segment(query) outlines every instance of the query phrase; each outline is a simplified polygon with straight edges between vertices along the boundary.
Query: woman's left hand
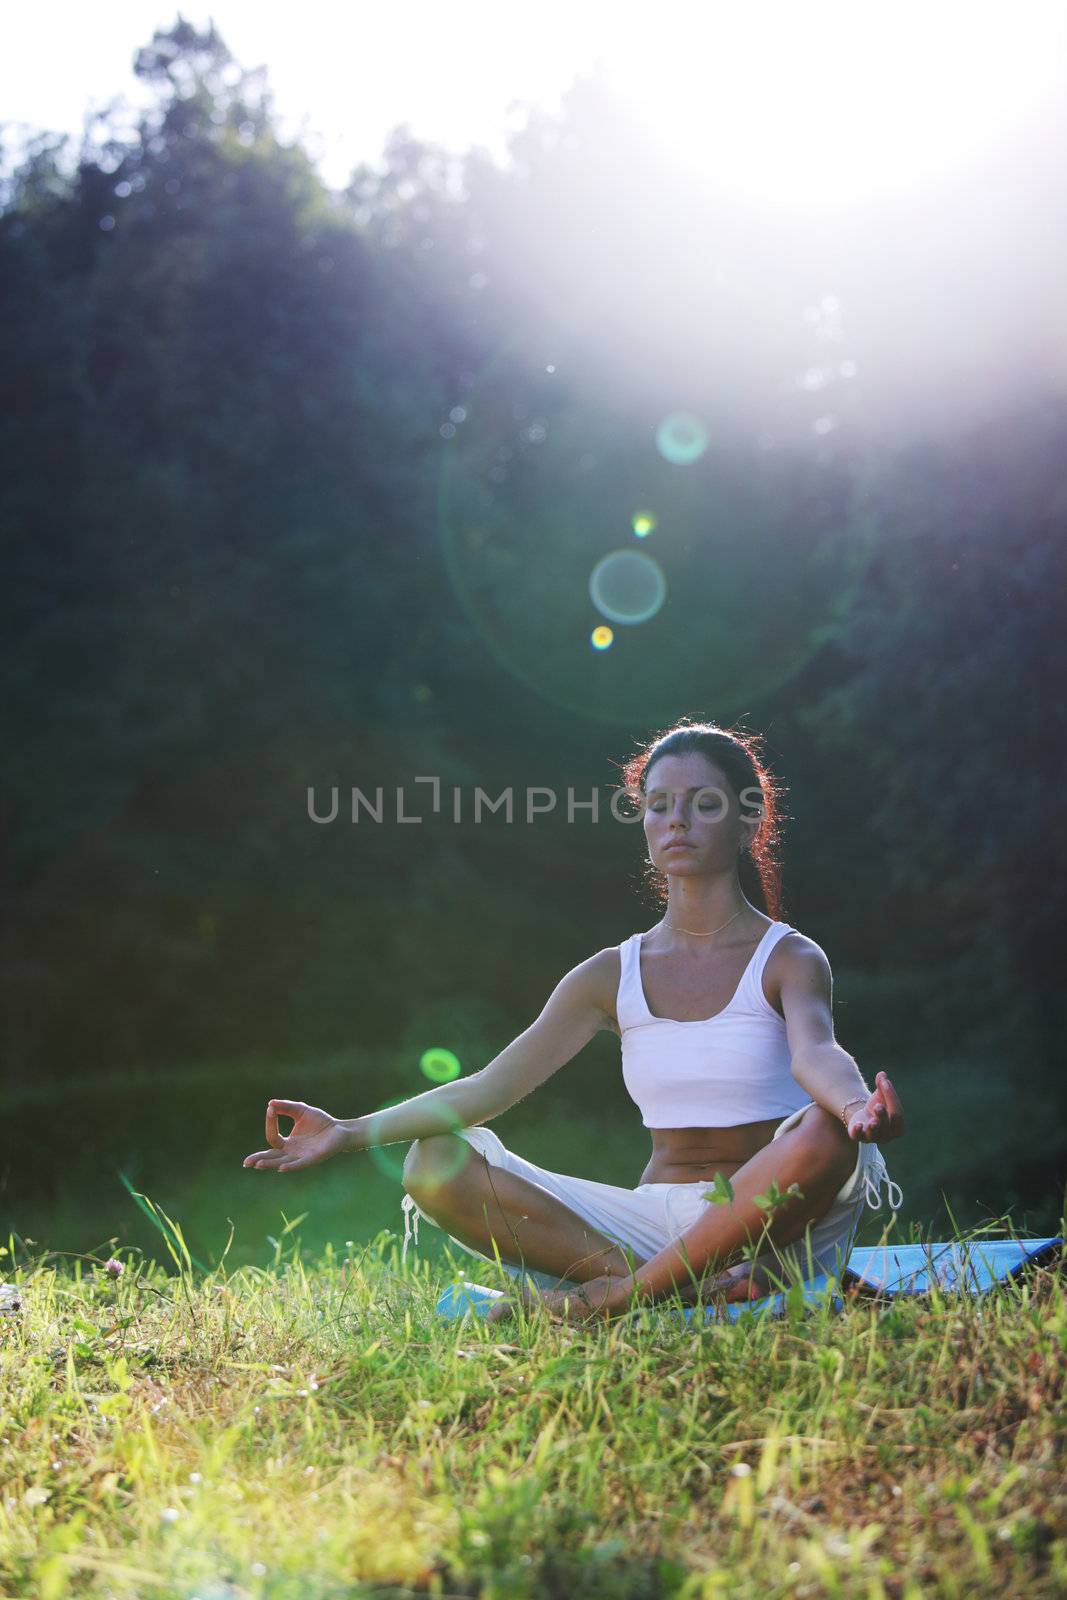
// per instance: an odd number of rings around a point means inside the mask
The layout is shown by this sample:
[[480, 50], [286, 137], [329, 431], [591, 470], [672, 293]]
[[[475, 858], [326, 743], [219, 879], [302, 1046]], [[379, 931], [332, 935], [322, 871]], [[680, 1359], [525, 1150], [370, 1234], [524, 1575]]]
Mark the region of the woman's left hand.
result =
[[899, 1098], [886, 1074], [881, 1071], [876, 1074], [876, 1088], [866, 1103], [850, 1114], [848, 1125], [849, 1137], [858, 1142], [873, 1142], [881, 1144], [902, 1136], [905, 1130], [903, 1109]]
[[544, 1305], [552, 1319], [579, 1324], [594, 1320], [608, 1320], [612, 1314], [630, 1303], [624, 1287], [630, 1281], [613, 1275], [605, 1275], [566, 1289], [538, 1289], [523, 1282], [517, 1285], [515, 1291], [496, 1302], [486, 1317], [487, 1322], [499, 1322], [513, 1315], [518, 1303], [529, 1308], [537, 1304]]

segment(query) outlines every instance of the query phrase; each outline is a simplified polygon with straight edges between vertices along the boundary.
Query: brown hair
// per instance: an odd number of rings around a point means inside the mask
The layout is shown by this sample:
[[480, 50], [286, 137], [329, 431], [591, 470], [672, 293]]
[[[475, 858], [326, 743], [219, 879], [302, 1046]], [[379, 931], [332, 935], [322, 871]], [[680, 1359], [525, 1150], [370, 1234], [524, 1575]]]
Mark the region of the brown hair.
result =
[[[766, 915], [775, 920], [782, 920], [781, 866], [778, 854], [785, 790], [763, 759], [761, 735], [686, 718], [658, 734], [622, 766], [622, 781], [633, 797], [644, 796], [646, 773], [660, 756], [699, 752], [725, 774], [744, 815], [757, 810], [762, 818], [750, 849], [742, 852], [739, 863], [739, 881], [745, 896], [762, 905]], [[659, 907], [665, 906], [668, 898], [668, 879], [646, 856], [643, 877]]]

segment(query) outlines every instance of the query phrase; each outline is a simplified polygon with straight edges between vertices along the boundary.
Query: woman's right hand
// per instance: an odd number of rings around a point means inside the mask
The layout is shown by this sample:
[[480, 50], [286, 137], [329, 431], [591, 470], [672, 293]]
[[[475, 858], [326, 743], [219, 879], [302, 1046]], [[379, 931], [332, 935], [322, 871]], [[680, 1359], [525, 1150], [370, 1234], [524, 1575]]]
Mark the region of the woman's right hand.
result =
[[[249, 1167], [290, 1171], [320, 1163], [349, 1148], [347, 1128], [327, 1112], [302, 1102], [273, 1099], [267, 1103], [265, 1132], [270, 1149], [254, 1152], [245, 1158], [243, 1165]], [[278, 1114], [293, 1118], [294, 1124], [289, 1135], [283, 1136], [278, 1129]]]

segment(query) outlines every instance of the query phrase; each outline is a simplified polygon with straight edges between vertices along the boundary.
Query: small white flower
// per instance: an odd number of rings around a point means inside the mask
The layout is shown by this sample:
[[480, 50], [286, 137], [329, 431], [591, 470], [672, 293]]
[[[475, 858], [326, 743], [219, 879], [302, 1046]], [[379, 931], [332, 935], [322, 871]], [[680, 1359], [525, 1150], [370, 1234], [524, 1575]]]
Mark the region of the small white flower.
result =
[[45, 1504], [50, 1497], [50, 1491], [40, 1486], [33, 1486], [26, 1490], [23, 1497], [26, 1506], [35, 1507]]
[[202, 1482], [202, 1474], [196, 1471], [189, 1473], [189, 1483], [198, 1484]]
[[750, 1465], [742, 1461], [733, 1464], [730, 1470], [732, 1476], [740, 1478], [751, 1475], [752, 1469]]
[[250, 1567], [250, 1571], [252, 1575], [259, 1577], [265, 1576], [267, 1571], [266, 1566], [260, 1562], [253, 1562]]
[[162, 1521], [168, 1523], [173, 1523], [177, 1521], [181, 1514], [179, 1509], [173, 1507], [169, 1507], [161, 1510], [160, 1517]]

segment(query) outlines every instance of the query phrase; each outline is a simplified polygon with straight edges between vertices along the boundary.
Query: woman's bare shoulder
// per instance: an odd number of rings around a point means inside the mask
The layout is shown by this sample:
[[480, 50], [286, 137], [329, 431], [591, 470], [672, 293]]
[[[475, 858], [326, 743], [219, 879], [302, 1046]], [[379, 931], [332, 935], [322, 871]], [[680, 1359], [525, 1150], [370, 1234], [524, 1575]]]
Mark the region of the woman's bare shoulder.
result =
[[826, 959], [825, 950], [813, 939], [796, 928], [792, 928], [776, 942], [768, 960], [768, 965], [775, 960], [779, 966], [788, 966], [803, 965], [810, 962], [812, 958]]
[[588, 972], [589, 980], [604, 1018], [604, 1029], [621, 1036], [616, 1014], [617, 998], [621, 975], [621, 959], [618, 945], [603, 948], [588, 958], [582, 965]]
[[785, 1015], [781, 999], [781, 985], [786, 976], [806, 976], [815, 969], [829, 965], [825, 953], [815, 940], [793, 928], [776, 942], [767, 960], [763, 975], [764, 995], [779, 1015]]

